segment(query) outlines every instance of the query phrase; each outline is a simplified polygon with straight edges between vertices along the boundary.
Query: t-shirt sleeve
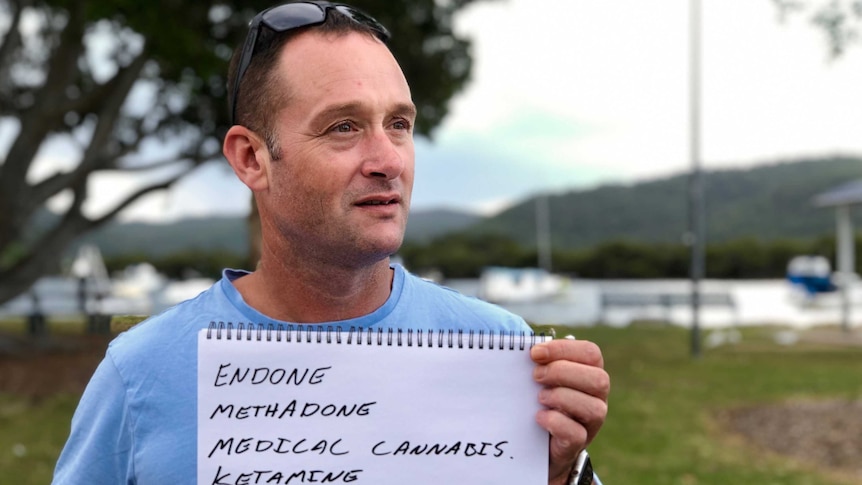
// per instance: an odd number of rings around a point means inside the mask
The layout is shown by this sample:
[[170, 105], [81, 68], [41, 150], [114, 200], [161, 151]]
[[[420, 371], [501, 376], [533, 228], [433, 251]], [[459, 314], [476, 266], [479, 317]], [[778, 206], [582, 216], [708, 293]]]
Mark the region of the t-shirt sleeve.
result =
[[76, 485], [85, 483], [95, 485], [106, 484], [133, 484], [132, 430], [126, 396], [126, 390], [120, 375], [109, 355], [101, 362], [90, 381], [73, 416], [70, 435], [56, 465], [53, 481], [54, 485]]

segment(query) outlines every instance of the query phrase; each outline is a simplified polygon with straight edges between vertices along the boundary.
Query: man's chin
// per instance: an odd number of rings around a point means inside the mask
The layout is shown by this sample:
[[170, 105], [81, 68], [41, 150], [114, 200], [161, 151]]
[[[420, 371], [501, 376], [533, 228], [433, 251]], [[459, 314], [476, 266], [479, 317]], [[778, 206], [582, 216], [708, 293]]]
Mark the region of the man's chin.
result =
[[403, 235], [400, 236], [389, 241], [383, 242], [379, 245], [379, 252], [382, 254], [391, 255], [397, 253], [400, 249], [403, 243]]
[[378, 240], [375, 248], [375, 252], [382, 255], [390, 256], [396, 253], [400, 250], [403, 242], [403, 234], [399, 234], [398, 236], [394, 236], [391, 238], [383, 240]]

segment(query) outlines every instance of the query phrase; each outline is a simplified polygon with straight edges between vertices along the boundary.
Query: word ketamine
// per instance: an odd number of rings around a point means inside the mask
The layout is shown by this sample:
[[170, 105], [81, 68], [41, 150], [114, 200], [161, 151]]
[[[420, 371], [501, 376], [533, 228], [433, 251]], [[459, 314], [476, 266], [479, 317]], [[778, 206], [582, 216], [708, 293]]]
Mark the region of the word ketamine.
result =
[[349, 483], [357, 480], [362, 470], [341, 470], [337, 471], [313, 470], [301, 470], [292, 472], [272, 470], [256, 470], [244, 473], [226, 472], [219, 466], [211, 485], [238, 485], [265, 484], [286, 485], [292, 483], [332, 483], [336, 482]]

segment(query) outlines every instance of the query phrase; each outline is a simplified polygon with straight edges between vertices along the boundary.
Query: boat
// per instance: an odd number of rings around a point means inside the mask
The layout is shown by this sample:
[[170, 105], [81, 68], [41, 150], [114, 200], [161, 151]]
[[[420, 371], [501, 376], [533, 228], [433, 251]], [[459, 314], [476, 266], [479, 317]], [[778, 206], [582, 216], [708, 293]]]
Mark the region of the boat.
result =
[[803, 291], [810, 298], [822, 293], [831, 293], [837, 291], [837, 285], [833, 282], [832, 275], [831, 266], [828, 259], [822, 256], [816, 255], [802, 255], [794, 257], [790, 260], [787, 266], [786, 278], [791, 285]]
[[526, 268], [515, 268], [493, 266], [484, 268], [480, 276], [478, 294], [479, 298], [496, 303], [533, 302], [552, 298], [560, 294], [565, 287], [566, 279], [541, 268], [530, 267]]

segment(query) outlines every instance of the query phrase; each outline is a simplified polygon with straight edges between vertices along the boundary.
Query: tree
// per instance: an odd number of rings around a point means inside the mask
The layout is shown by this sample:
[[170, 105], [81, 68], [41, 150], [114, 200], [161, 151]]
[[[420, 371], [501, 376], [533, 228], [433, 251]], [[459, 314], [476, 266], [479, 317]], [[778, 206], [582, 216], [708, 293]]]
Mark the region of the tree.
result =
[[831, 54], [835, 57], [839, 56], [852, 44], [860, 41], [860, 26], [862, 26], [862, 0], [772, 0], [777, 6], [782, 15], [802, 13], [809, 16], [812, 22], [820, 28], [827, 35]]
[[[273, 5], [271, 1], [212, 0], [199, 2], [120, 0], [0, 0], [0, 132], [13, 132], [6, 154], [0, 152], [0, 304], [27, 290], [38, 278], [58, 268], [64, 249], [78, 237], [102, 225], [145, 194], [166, 189], [200, 165], [221, 160], [220, 139], [227, 127], [224, 73], [233, 47], [243, 40], [248, 22], [257, 10]], [[376, 17], [392, 30], [391, 48], [403, 66], [419, 110], [416, 132], [429, 136], [447, 113], [447, 101], [467, 83], [470, 71], [469, 41], [453, 33], [453, 15], [475, 0], [366, 0], [353, 3]], [[118, 202], [104, 213], [94, 214], [85, 206], [92, 196], [87, 186], [94, 175], [110, 172], [141, 174], [139, 189], [116, 195]], [[35, 180], [33, 168], [46, 145], [60, 141], [68, 145], [73, 166]], [[60, 214], [44, 224], [47, 202], [66, 201]]]

